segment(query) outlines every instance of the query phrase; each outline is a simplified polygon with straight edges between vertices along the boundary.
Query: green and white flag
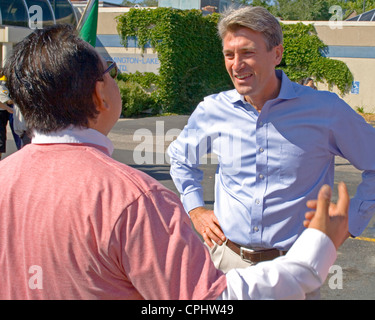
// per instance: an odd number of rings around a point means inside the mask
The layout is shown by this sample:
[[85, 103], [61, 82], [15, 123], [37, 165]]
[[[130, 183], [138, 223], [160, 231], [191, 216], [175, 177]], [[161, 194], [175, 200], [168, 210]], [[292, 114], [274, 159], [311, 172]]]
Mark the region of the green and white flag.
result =
[[99, 0], [89, 0], [84, 11], [80, 20], [77, 26], [77, 30], [81, 38], [89, 43], [94, 47], [96, 46], [97, 25], [98, 19], [98, 12]]

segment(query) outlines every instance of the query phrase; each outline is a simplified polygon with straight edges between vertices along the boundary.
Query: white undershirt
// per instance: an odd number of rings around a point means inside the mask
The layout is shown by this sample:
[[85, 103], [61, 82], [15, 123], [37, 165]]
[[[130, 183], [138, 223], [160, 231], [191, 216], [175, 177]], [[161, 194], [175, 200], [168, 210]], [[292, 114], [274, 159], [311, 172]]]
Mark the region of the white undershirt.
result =
[[67, 128], [59, 131], [58, 131], [45, 134], [34, 130], [33, 133], [32, 143], [39, 144], [62, 143], [86, 143], [95, 144], [106, 148], [111, 156], [112, 155], [114, 148], [113, 144], [108, 137], [104, 135], [98, 131], [94, 129], [88, 128], [79, 128], [71, 126]]

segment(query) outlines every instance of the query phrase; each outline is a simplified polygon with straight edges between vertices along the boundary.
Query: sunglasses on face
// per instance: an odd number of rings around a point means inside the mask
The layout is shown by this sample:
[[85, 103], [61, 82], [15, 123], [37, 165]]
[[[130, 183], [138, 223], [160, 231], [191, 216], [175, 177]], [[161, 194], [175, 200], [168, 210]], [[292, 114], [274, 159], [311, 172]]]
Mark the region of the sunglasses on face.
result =
[[119, 71], [117, 67], [116, 62], [112, 61], [106, 61], [107, 65], [107, 69], [103, 72], [103, 76], [107, 73], [114, 79], [116, 79], [118, 75]]

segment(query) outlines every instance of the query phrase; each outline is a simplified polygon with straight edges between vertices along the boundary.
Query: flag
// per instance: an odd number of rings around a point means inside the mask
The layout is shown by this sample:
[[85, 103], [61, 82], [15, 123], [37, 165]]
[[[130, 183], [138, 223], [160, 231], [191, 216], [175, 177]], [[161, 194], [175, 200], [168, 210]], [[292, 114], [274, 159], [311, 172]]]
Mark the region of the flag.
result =
[[80, 20], [77, 26], [77, 30], [79, 33], [80, 38], [81, 38], [89, 43], [94, 47], [96, 46], [97, 23], [98, 19], [98, 12], [99, 0], [89, 0], [84, 11]]

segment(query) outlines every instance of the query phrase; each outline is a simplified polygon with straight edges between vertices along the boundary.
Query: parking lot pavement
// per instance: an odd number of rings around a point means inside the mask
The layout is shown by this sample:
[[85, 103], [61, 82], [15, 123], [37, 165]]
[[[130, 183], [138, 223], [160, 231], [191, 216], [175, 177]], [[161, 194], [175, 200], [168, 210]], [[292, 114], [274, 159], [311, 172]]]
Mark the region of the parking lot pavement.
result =
[[[170, 177], [168, 158], [165, 154], [165, 150], [173, 139], [182, 129], [188, 120], [188, 116], [168, 116], [166, 117], [155, 117], [136, 119], [120, 119], [109, 135], [115, 147], [113, 158], [140, 170], [152, 176], [168, 188], [178, 193]], [[360, 300], [375, 299], [375, 218], [373, 218], [362, 235], [356, 239], [348, 239], [338, 251], [338, 257], [325, 283], [321, 289], [321, 299], [326, 300]], [[357, 186], [361, 180], [361, 173], [345, 160], [337, 157], [335, 165], [335, 187], [339, 181], [343, 181], [347, 184], [350, 197], [354, 196]], [[203, 184], [204, 188], [204, 197], [208, 207], [212, 208], [214, 200], [213, 193], [214, 177], [216, 166], [211, 164], [202, 165], [205, 176]], [[6, 156], [16, 151], [10, 132], [8, 132], [7, 152]], [[333, 201], [337, 200], [337, 191], [336, 186], [333, 191]]]

